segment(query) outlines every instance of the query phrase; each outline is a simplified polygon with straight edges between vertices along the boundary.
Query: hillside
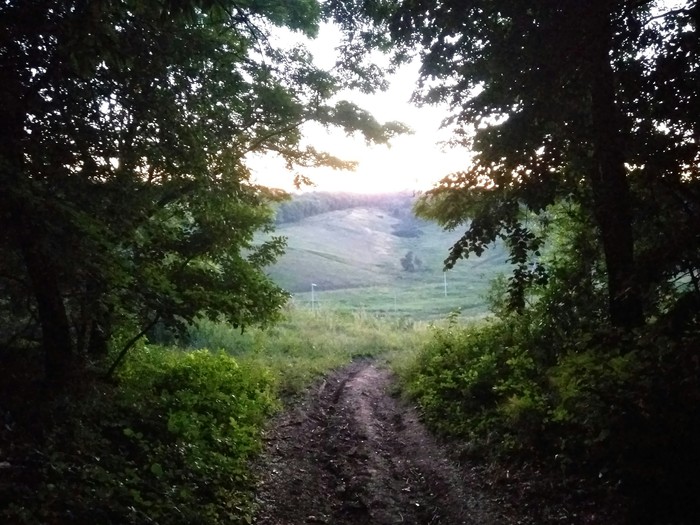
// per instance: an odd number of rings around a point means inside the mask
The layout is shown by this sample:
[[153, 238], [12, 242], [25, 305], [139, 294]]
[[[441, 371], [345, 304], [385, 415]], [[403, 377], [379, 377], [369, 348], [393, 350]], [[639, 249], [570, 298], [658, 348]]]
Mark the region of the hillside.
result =
[[491, 279], [507, 269], [503, 248], [494, 248], [479, 258], [471, 258], [461, 262], [456, 268], [443, 275], [443, 261], [450, 246], [459, 236], [459, 232], [444, 232], [438, 226], [412, 217], [408, 200], [400, 210], [394, 206], [388, 210], [379, 202], [373, 206], [361, 206], [316, 214], [297, 221], [278, 224], [276, 235], [284, 235], [288, 240], [287, 252], [269, 272], [275, 281], [293, 294], [297, 303], [311, 305], [311, 284], [315, 283], [313, 299], [316, 307], [359, 309], [376, 313], [407, 315], [416, 318], [434, 318], [459, 308], [469, 316], [486, 313], [484, 297]]

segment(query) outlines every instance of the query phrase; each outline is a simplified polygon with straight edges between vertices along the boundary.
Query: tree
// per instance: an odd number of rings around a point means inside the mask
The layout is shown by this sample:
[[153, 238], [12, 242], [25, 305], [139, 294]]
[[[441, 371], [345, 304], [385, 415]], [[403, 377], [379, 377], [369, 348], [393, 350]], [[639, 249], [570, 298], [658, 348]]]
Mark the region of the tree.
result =
[[[687, 1], [669, 12], [663, 3], [598, 0], [591, 2], [449, 0], [437, 3], [423, 0], [376, 4], [363, 12], [405, 48], [420, 45], [422, 79], [416, 99], [450, 104], [451, 113], [444, 123], [454, 129], [454, 143], [474, 148], [477, 153], [472, 167], [450, 175], [424, 197], [417, 211], [449, 228], [470, 224], [461, 239], [454, 245], [446, 262], [448, 267], [470, 253], [479, 253], [499, 236], [505, 238], [511, 250], [511, 261], [517, 265], [512, 288], [516, 292], [538, 276], [527, 270], [527, 255], [539, 252], [542, 242], [522, 218], [543, 213], [560, 199], [574, 199], [594, 218], [605, 258], [610, 323], [628, 329], [643, 323], [643, 300], [649, 300], [648, 285], [653, 278], [641, 271], [638, 259], [643, 250], [644, 225], [650, 222], [642, 213], [641, 199], [650, 200], [640, 180], [652, 181], [655, 190], [682, 195], [671, 211], [683, 206], [696, 217], [698, 176], [697, 171], [697, 112], [688, 102], [697, 97], [698, 76], [697, 1]], [[697, 230], [685, 221], [686, 238], [697, 238]]]
[[414, 253], [412, 251], [408, 251], [405, 256], [400, 259], [401, 265], [403, 270], [409, 272], [414, 272], [416, 268], [415, 259]]
[[118, 324], [130, 321], [142, 332], [159, 320], [177, 326], [198, 315], [223, 316], [235, 326], [270, 320], [287, 296], [262, 271], [284, 248], [280, 238], [255, 246], [253, 232], [271, 227], [274, 216], [268, 204], [284, 198], [281, 193], [252, 184], [245, 157], [252, 152], [269, 152], [282, 156], [289, 166], [324, 165], [341, 168], [352, 165], [311, 146], [302, 146], [301, 124], [311, 121], [363, 134], [367, 140], [381, 143], [404, 128], [395, 124], [381, 125], [354, 104], [333, 99], [342, 86], [351, 82], [372, 91], [382, 80], [367, 76], [364, 62], [332, 72], [318, 70], [302, 46], [287, 51], [273, 47], [268, 36], [273, 25], [314, 35], [322, 13], [316, 0], [232, 2], [228, 0], [96, 1], [9, 0], [0, 4], [0, 121], [0, 246], [5, 254], [0, 277], [0, 307], [9, 340], [27, 332], [20, 325], [39, 327], [48, 378], [60, 383], [88, 350], [103, 348]]

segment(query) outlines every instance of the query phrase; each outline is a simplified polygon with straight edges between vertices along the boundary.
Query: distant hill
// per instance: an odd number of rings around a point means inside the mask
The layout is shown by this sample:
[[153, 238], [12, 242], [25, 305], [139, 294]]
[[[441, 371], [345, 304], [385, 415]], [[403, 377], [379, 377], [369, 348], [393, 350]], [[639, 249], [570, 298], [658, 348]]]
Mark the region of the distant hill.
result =
[[335, 193], [327, 192], [313, 192], [298, 195], [289, 201], [283, 202], [278, 206], [276, 220], [278, 224], [297, 222], [301, 220], [328, 212], [363, 207], [379, 209], [398, 217], [408, 215], [412, 216], [411, 208], [416, 196], [411, 192], [402, 192], [386, 194], [358, 194], [339, 192]]
[[[467, 311], [468, 315], [482, 315], [487, 311], [483, 297], [492, 278], [507, 270], [505, 251], [497, 246], [478, 258], [470, 258], [459, 263], [456, 268], [443, 275], [443, 261], [450, 247], [459, 237], [462, 232], [444, 232], [437, 225], [415, 218], [412, 212], [413, 195], [408, 194], [331, 197], [335, 194], [312, 194], [303, 198], [306, 203], [314, 202], [319, 212], [294, 220], [278, 221], [276, 234], [288, 237], [287, 253], [268, 272], [278, 284], [293, 293], [298, 303], [311, 305], [311, 285], [315, 283], [314, 300], [316, 307], [359, 309], [379, 313], [407, 315], [417, 318], [432, 318], [444, 315], [457, 308]], [[329, 204], [341, 208], [331, 211], [319, 211]]]

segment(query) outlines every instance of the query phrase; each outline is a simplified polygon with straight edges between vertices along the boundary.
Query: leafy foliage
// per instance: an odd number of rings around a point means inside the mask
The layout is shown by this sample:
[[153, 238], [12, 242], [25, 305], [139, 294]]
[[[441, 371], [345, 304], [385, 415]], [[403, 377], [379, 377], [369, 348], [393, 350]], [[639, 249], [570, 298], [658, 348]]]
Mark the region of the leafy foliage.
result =
[[442, 430], [468, 439], [475, 450], [505, 452], [556, 464], [562, 473], [595, 477], [611, 490], [633, 497], [631, 522], [694, 522], [700, 514], [695, 498], [699, 449], [697, 445], [698, 417], [693, 407], [700, 389], [695, 362], [700, 306], [697, 259], [698, 190], [697, 108], [687, 105], [698, 96], [698, 2], [585, 2], [446, 1], [437, 3], [419, 0], [389, 4], [376, 1], [364, 14], [381, 31], [388, 30], [401, 47], [399, 57], [415, 44], [422, 62], [422, 79], [415, 99], [450, 105], [444, 124], [453, 131], [453, 143], [475, 150], [474, 164], [447, 176], [418, 202], [417, 212], [449, 229], [465, 228], [444, 261], [448, 268], [502, 238], [514, 267], [511, 279], [499, 282], [492, 296], [497, 321], [484, 327], [438, 331], [407, 375], [407, 390], [419, 400], [429, 421]]
[[[452, 323], [446, 328], [434, 328], [432, 340], [421, 351], [413, 366], [403, 373], [407, 385], [406, 392], [417, 399], [428, 422], [442, 433], [469, 438], [481, 446], [493, 447], [492, 440], [499, 431], [503, 436], [515, 428], [523, 432], [528, 429], [527, 440], [524, 435], [517, 441], [518, 447], [527, 448], [527, 442], [535, 438], [537, 429], [529, 429], [524, 423], [510, 426], [506, 423], [524, 420], [530, 410], [541, 410], [543, 402], [543, 390], [537, 383], [537, 368], [533, 359], [518, 344], [512, 331], [502, 324], [497, 323], [478, 328], [465, 328]], [[516, 446], [512, 435], [508, 442]]]
[[246, 162], [251, 153], [280, 155], [289, 167], [327, 165], [345, 169], [353, 164], [303, 143], [300, 125], [310, 121], [364, 135], [369, 142], [384, 142], [404, 128], [396, 123], [380, 124], [364, 110], [335, 96], [349, 82], [373, 90], [382, 79], [366, 76], [367, 62], [358, 56], [352, 70], [319, 71], [302, 45], [290, 50], [273, 47], [269, 35], [274, 25], [314, 35], [322, 14], [319, 2], [309, 0], [286, 2], [175, 1], [147, 3], [133, 1], [49, 2], [35, 0], [4, 2], [0, 8], [0, 70], [5, 81], [0, 89], [2, 128], [0, 160], [0, 247], [10, 255], [2, 260], [0, 310], [4, 340], [25, 343], [39, 332], [47, 358], [46, 371], [48, 377], [61, 383], [89, 352], [103, 347], [120, 324], [136, 322], [138, 335], [159, 321], [181, 327], [197, 315], [224, 316], [231, 325], [242, 326], [272, 320], [287, 297], [262, 271], [282, 252], [283, 240], [273, 237], [261, 244], [253, 244], [253, 233], [271, 228], [274, 219], [270, 205], [285, 198], [282, 193], [254, 185]]
[[[248, 364], [239, 364], [228, 356], [204, 351], [182, 353], [148, 345], [133, 353], [120, 374], [120, 387], [116, 390], [102, 383], [89, 386], [91, 395], [72, 399], [61, 407], [53, 406], [43, 414], [55, 418], [33, 454], [24, 467], [35, 479], [16, 478], [10, 494], [4, 493], [12, 502], [0, 513], [7, 522], [22, 523], [83, 521], [91, 520], [103, 523], [249, 523], [252, 510], [250, 496], [252, 484], [247, 463], [260, 448], [260, 433], [265, 420], [276, 407], [274, 378], [266, 369]], [[20, 464], [9, 466], [8, 473], [19, 472]]]
[[697, 147], [692, 137], [697, 135], [696, 110], [686, 105], [697, 96], [698, 47], [697, 42], [698, 2], [679, 2], [671, 6], [664, 2], [528, 2], [503, 1], [433, 2], [422, 0], [396, 3], [370, 2], [363, 15], [376, 23], [377, 32], [390, 32], [398, 47], [398, 58], [414, 45], [422, 61], [421, 82], [414, 98], [421, 102], [446, 104], [451, 108], [443, 123], [453, 132], [453, 143], [476, 151], [473, 164], [445, 177], [418, 205], [418, 213], [450, 229], [465, 228], [464, 234], [453, 246], [445, 262], [448, 268], [471, 254], [478, 255], [499, 237], [509, 244], [514, 271], [511, 281], [512, 308], [523, 309], [523, 289], [545, 278], [547, 267], [529, 264], [538, 257], [543, 241], [527, 223], [532, 216], [547, 217], [549, 207], [567, 199], [581, 206], [600, 243], [605, 273], [610, 323], [632, 329], [645, 321], [644, 309], [653, 311], [662, 297], [658, 287], [683, 274], [697, 281], [692, 252], [696, 243], [697, 227], [689, 221], [697, 217]]
[[695, 349], [700, 342], [697, 309], [691, 322], [678, 332], [672, 313], [631, 334], [603, 327], [604, 300], [598, 298], [596, 307], [587, 302], [583, 292], [559, 286], [564, 282], [552, 281], [522, 314], [503, 313], [500, 318], [481, 325], [462, 327], [453, 322], [446, 328], [435, 329], [431, 340], [423, 347], [412, 364], [402, 369], [405, 392], [417, 401], [427, 422], [436, 430], [465, 442], [464, 452], [476, 457], [496, 458], [507, 463], [538, 463], [564, 477], [590, 479], [609, 492], [630, 498], [629, 519], [658, 523], [693, 521], [700, 513], [694, 495], [697, 490], [694, 473], [700, 463], [700, 449], [697, 444], [700, 419], [694, 407], [700, 395], [700, 385]]

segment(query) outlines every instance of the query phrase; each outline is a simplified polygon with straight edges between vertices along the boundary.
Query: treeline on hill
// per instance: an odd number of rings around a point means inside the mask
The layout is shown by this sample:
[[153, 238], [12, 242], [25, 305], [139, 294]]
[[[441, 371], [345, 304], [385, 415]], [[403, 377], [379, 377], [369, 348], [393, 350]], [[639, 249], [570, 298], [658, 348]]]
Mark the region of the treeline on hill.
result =
[[361, 207], [367, 207], [381, 209], [395, 217], [401, 219], [414, 218], [413, 208], [416, 198], [415, 194], [411, 192], [404, 192], [384, 194], [363, 194], [340, 192], [312, 192], [295, 195], [291, 200], [280, 203], [276, 209], [276, 222], [280, 224], [297, 222], [306, 218], [329, 212]]

